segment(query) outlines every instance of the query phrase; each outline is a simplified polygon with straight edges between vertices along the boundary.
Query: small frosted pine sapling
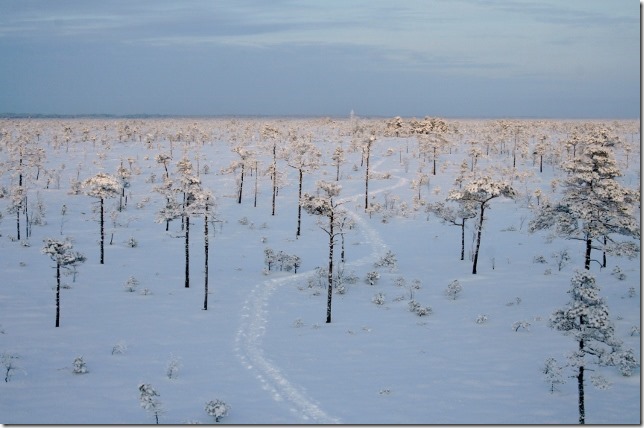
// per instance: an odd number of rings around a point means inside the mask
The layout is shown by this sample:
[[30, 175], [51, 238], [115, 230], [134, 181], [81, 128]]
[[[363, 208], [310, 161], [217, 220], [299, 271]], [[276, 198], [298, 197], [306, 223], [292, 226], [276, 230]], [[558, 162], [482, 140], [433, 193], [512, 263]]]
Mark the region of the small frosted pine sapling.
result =
[[611, 273], [611, 274], [619, 280], [623, 280], [626, 279], [626, 275], [624, 274], [619, 266], [615, 266]]
[[159, 415], [163, 413], [163, 408], [161, 403], [157, 398], [159, 395], [153, 387], [149, 384], [140, 384], [138, 388], [140, 393], [139, 398], [140, 406], [147, 411], [151, 413], [155, 416], [156, 424], [159, 424]]
[[124, 287], [127, 292], [134, 292], [139, 284], [140, 284], [139, 280], [134, 277], [135, 276], [130, 276], [124, 284]]
[[112, 355], [121, 355], [125, 353], [127, 351], [127, 347], [126, 343], [121, 341], [114, 345], [112, 349]]
[[552, 253], [551, 257], [554, 259], [559, 271], [560, 271], [568, 264], [571, 259], [570, 255], [566, 249], [565, 249]]
[[521, 321], [517, 321], [513, 323], [512, 327], [514, 331], [519, 331], [517, 330], [522, 329], [526, 331], [529, 331], [529, 328], [531, 324], [528, 322], [523, 320]]
[[205, 410], [207, 414], [215, 418], [215, 422], [219, 422], [223, 417], [227, 416], [229, 411], [231, 407], [227, 404], [219, 399], [215, 399], [207, 402], [205, 406]]
[[559, 365], [556, 359], [552, 358], [547, 358], [544, 367], [542, 368], [542, 372], [544, 375], [544, 379], [550, 386], [550, 392], [553, 393], [557, 389], [557, 385], [565, 383], [565, 379], [563, 378], [562, 371], [563, 368]]
[[477, 316], [476, 321], [477, 324], [483, 324], [487, 322], [488, 320], [488, 316], [484, 314], [481, 314]]
[[126, 245], [131, 248], [135, 248], [138, 246], [138, 242], [134, 237], [130, 237], [126, 242]]
[[429, 306], [424, 307], [418, 302], [414, 300], [410, 300], [408, 304], [409, 311], [415, 313], [419, 316], [424, 316], [432, 314], [433, 312], [432, 308]]
[[374, 267], [378, 268], [379, 267], [385, 267], [392, 271], [396, 269], [397, 263], [397, 259], [394, 253], [390, 250], [388, 250], [387, 253], [374, 263]]
[[377, 305], [384, 305], [385, 301], [386, 303], [385, 295], [381, 292], [379, 292], [372, 297], [372, 302], [376, 304]]
[[171, 357], [166, 367], [166, 376], [170, 379], [174, 379], [178, 377], [178, 374], [181, 367], [181, 363], [179, 358], [172, 356]]
[[17, 362], [20, 357], [16, 354], [8, 352], [3, 352], [0, 356], [0, 365], [1, 363], [3, 368], [4, 374], [4, 381], [7, 382], [10, 380], [13, 373], [15, 371], [19, 368]]
[[374, 286], [379, 279], [380, 279], [380, 275], [379, 272], [375, 271], [371, 271], [366, 273], [365, 282], [370, 285]]
[[74, 359], [72, 367], [72, 372], [75, 374], [84, 374], [88, 372], [87, 366], [82, 356], [79, 356]]
[[416, 279], [414, 279], [409, 286], [410, 296], [410, 300], [413, 300], [414, 296], [414, 292], [421, 289], [421, 284], [420, 280]]
[[445, 293], [450, 299], [455, 300], [462, 291], [462, 287], [459, 282], [458, 280], [454, 280], [449, 284], [448, 285], [445, 291]]

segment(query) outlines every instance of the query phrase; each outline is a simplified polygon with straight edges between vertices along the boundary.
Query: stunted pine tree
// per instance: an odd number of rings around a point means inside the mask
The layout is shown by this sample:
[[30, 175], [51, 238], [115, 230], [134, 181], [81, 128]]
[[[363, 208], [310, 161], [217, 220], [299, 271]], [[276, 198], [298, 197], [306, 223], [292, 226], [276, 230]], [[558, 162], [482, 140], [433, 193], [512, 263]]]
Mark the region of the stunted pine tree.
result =
[[[548, 202], [540, 205], [535, 217], [529, 224], [529, 232], [545, 229], [554, 229], [554, 234], [569, 240], [578, 240], [584, 242], [585, 248], [584, 269], [590, 269], [593, 249], [601, 249], [606, 253], [634, 257], [640, 249], [633, 240], [618, 240], [618, 236], [636, 239], [640, 238], [639, 226], [634, 213], [636, 203], [641, 199], [638, 191], [625, 188], [616, 180], [621, 175], [609, 142], [602, 133], [596, 132], [589, 137], [582, 153], [564, 164], [563, 168], [569, 174], [562, 183], [563, 193], [559, 202]], [[605, 263], [594, 260], [605, 267]]]
[[344, 152], [343, 148], [340, 145], [336, 146], [336, 147], [332, 156], [333, 165], [336, 166], [336, 181], [339, 181], [340, 173], [340, 167], [345, 160]]
[[231, 162], [229, 166], [223, 169], [222, 172], [226, 173], [230, 173], [235, 172], [238, 168], [240, 171], [240, 177], [238, 181], [237, 201], [240, 205], [242, 201], [243, 188], [246, 166], [251, 167], [254, 163], [254, 161], [251, 161], [252, 152], [247, 149], [241, 145], [238, 145], [234, 147], [233, 146], [232, 151], [238, 154], [239, 159]]
[[372, 144], [376, 141], [376, 137], [372, 134], [364, 140], [363, 145], [363, 154], [365, 162], [366, 167], [365, 176], [365, 211], [366, 213], [369, 207], [368, 200], [368, 195], [369, 173], [369, 167], [370, 155]]
[[481, 236], [485, 217], [485, 210], [489, 207], [489, 203], [494, 199], [500, 197], [514, 198], [517, 194], [510, 184], [502, 180], [492, 178], [489, 174], [483, 176], [470, 178], [464, 185], [462, 189], [454, 190], [450, 191], [448, 199], [456, 201], [460, 203], [469, 203], [477, 207], [479, 216], [477, 227], [476, 245], [473, 260], [472, 274], [477, 274], [477, 265], [481, 240]]
[[341, 208], [341, 204], [333, 199], [339, 195], [341, 188], [339, 184], [320, 180], [316, 183], [318, 188], [318, 195], [313, 195], [305, 193], [302, 197], [300, 202], [302, 207], [307, 213], [327, 218], [328, 222], [319, 222], [320, 228], [329, 236], [329, 253], [327, 279], [328, 279], [327, 310], [326, 323], [331, 323], [331, 312], [333, 285], [333, 258], [335, 239], [342, 231], [339, 222], [343, 220]]
[[193, 193], [194, 199], [189, 208], [192, 214], [192, 215], [203, 216], [204, 220], [204, 302], [203, 309], [208, 310], [209, 278], [209, 230], [208, 225], [214, 215], [215, 202], [215, 198], [211, 191], [207, 189], [198, 189]]
[[185, 229], [185, 241], [184, 245], [185, 251], [185, 278], [184, 282], [185, 288], [189, 288], [190, 279], [189, 258], [190, 217], [200, 208], [194, 205], [196, 201], [196, 196], [201, 190], [201, 184], [199, 178], [191, 174], [191, 170], [187, 170], [179, 179], [179, 187], [184, 195], [184, 202], [181, 206], [181, 215], [184, 221]]
[[604, 299], [599, 296], [599, 288], [594, 277], [588, 271], [577, 271], [571, 280], [571, 286], [568, 292], [572, 298], [564, 308], [556, 310], [551, 316], [549, 322], [550, 327], [560, 331], [573, 338], [577, 346], [575, 352], [569, 356], [569, 364], [576, 372], [578, 396], [579, 424], [585, 424], [585, 409], [584, 378], [588, 365], [592, 365], [596, 367], [607, 366], [616, 366], [624, 376], [629, 376], [638, 365], [632, 350], [623, 348], [623, 344], [615, 335], [614, 324], [610, 321], [608, 308]]
[[311, 136], [299, 137], [296, 135], [291, 135], [291, 144], [286, 148], [285, 157], [288, 165], [292, 168], [296, 169], [298, 173], [298, 214], [296, 238], [301, 235], [301, 204], [303, 179], [304, 173], [309, 173], [319, 168], [320, 164], [321, 152], [311, 141]]
[[272, 215], [275, 216], [275, 211], [278, 181], [277, 158], [277, 144], [280, 134], [278, 129], [267, 125], [262, 128], [261, 134], [263, 141], [268, 142], [272, 156], [272, 161], [269, 167], [269, 173], [271, 177], [272, 185]]
[[61, 268], [70, 267], [83, 263], [86, 259], [85, 256], [78, 252], [74, 251], [72, 242], [68, 239], [63, 240], [63, 241], [50, 238], [44, 240], [44, 245], [41, 251], [44, 254], [49, 255], [52, 260], [56, 263], [56, 308], [55, 327], [59, 327], [60, 323], [60, 293], [61, 285], [60, 280]]
[[109, 174], [103, 173], [98, 173], [93, 177], [86, 179], [82, 184], [86, 194], [91, 197], [98, 198], [100, 202], [100, 264], [104, 264], [104, 239], [105, 235], [104, 230], [104, 200], [108, 198], [113, 198], [118, 196], [121, 192], [121, 185], [118, 179]]
[[476, 205], [473, 201], [463, 200], [457, 200], [457, 206], [450, 206], [443, 202], [431, 203], [427, 205], [427, 211], [434, 214], [442, 221], [449, 224], [461, 227], [461, 253], [460, 260], [464, 260], [465, 248], [465, 230], [466, 220], [476, 217], [478, 212]]

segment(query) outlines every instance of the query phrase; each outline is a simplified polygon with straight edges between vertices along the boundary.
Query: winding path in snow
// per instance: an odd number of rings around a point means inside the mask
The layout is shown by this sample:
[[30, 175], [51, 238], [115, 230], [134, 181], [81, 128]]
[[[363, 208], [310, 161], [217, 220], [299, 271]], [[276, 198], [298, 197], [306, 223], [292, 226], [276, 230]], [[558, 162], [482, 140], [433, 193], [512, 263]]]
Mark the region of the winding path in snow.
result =
[[[268, 313], [267, 309], [270, 297], [278, 287], [292, 283], [300, 283], [315, 274], [315, 269], [285, 277], [266, 280], [256, 285], [249, 294], [242, 307], [241, 322], [235, 338], [235, 351], [243, 366], [248, 369], [254, 371], [264, 390], [271, 394], [272, 398], [278, 402], [284, 401], [288, 403], [293, 414], [303, 419], [305, 423], [334, 424], [341, 424], [340, 420], [329, 415], [304, 391], [285, 377], [277, 364], [266, 357], [262, 345], [263, 338], [266, 331]], [[382, 257], [387, 252], [387, 247], [376, 230], [369, 225], [362, 216], [350, 209], [346, 211], [353, 219], [367, 242], [373, 249], [371, 254], [346, 264], [349, 266], [357, 266], [368, 263], [372, 263]], [[408, 179], [402, 177], [392, 176], [399, 179], [396, 184], [371, 192], [370, 195], [400, 187], [408, 183]], [[359, 194], [341, 199], [344, 203], [357, 200], [365, 194]], [[376, 167], [384, 162], [383, 158], [373, 166]]]

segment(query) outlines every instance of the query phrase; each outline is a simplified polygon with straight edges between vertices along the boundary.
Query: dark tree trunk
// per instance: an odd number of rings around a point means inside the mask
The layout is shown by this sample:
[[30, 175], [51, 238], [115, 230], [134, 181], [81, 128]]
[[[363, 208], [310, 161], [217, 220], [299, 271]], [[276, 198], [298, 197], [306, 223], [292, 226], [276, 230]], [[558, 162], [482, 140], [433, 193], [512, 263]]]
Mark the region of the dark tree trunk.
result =
[[238, 203], [241, 204], [242, 199], [242, 195], [244, 178], [244, 163], [242, 163], [241, 168], [241, 178], [240, 182], [238, 199]]
[[301, 228], [301, 204], [300, 200], [302, 196], [302, 191], [303, 173], [302, 169], [298, 169], [299, 175], [299, 179], [298, 200], [298, 216], [297, 227], [296, 238], [300, 236]]
[[104, 264], [104, 202], [103, 198], [100, 198], [100, 264]]
[[586, 243], [585, 262], [584, 267], [586, 270], [590, 270], [591, 255], [592, 247], [592, 240], [589, 236], [586, 239]]
[[21, 238], [20, 235], [20, 209], [18, 208], [16, 212], [17, 216], [17, 238], [18, 242]]
[[204, 251], [205, 255], [204, 270], [205, 277], [204, 282], [204, 310], [207, 310], [208, 304], [208, 278], [209, 274], [208, 269], [208, 258], [209, 248], [208, 225], [208, 208], [207, 203], [205, 208], [204, 223]]
[[257, 203], [258, 185], [258, 170], [257, 163], [256, 161], [255, 168], [255, 180], [254, 199], [254, 207], [257, 207]]
[[543, 163], [543, 156], [544, 155], [540, 154], [540, 173], [542, 173], [543, 167], [542, 169]]
[[188, 216], [186, 216], [185, 219], [185, 275], [185, 288], [189, 288], [189, 225], [190, 220]]
[[607, 264], [607, 259], [605, 247], [607, 243], [607, 238], [605, 235], [603, 239], [604, 247], [604, 248], [602, 252], [602, 267], [605, 268], [606, 268]]
[[433, 175], [436, 175], [436, 147], [433, 147]]
[[274, 143], [273, 148], [273, 160], [272, 183], [272, 214], [274, 217], [275, 213], [276, 198], [277, 190], [277, 181], [276, 158], [276, 143]]
[[[585, 424], [585, 407], [584, 400], [585, 402], [584, 391], [584, 367], [583, 365], [579, 367], [577, 378], [578, 388], [578, 398], [579, 420], [579, 424]], [[579, 342], [579, 348], [580, 352], [584, 353], [584, 342], [582, 338]], [[580, 322], [583, 326], [583, 317]]]
[[368, 207], [368, 192], [369, 172], [369, 166], [370, 148], [370, 144], [367, 145], [366, 158], [366, 164], [365, 185], [365, 211], [367, 211]]
[[334, 236], [333, 237], [334, 217], [332, 209], [329, 218], [329, 257], [328, 280], [327, 309], [326, 323], [331, 323], [331, 315], [333, 284], [333, 264]]
[[477, 275], [477, 265], [480, 245], [481, 239], [482, 229], [484, 218], [485, 203], [482, 203], [480, 209], [480, 215], [477, 233], [477, 237], [475, 250], [473, 264], [473, 268], [472, 273]]
[[56, 273], [57, 284], [56, 293], [56, 312], [55, 327], [59, 327], [60, 311], [60, 263], [57, 262]]
[[340, 165], [340, 163], [339, 160], [336, 166], [336, 181], [339, 181]]
[[464, 259], [465, 238], [465, 219], [462, 219], [461, 228], [461, 256], [460, 260], [463, 261]]

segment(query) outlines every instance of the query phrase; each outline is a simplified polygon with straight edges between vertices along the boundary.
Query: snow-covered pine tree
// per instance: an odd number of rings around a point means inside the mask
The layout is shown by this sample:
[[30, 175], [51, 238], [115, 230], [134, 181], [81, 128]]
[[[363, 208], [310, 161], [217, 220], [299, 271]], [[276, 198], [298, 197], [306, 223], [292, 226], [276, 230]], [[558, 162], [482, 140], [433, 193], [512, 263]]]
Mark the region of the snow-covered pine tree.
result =
[[588, 365], [605, 366], [617, 366], [623, 375], [630, 375], [633, 369], [638, 366], [632, 350], [623, 348], [623, 343], [615, 336], [614, 326], [610, 319], [608, 308], [603, 298], [599, 296], [599, 289], [594, 276], [585, 270], [576, 272], [571, 281], [571, 286], [569, 292], [571, 299], [565, 307], [557, 310], [551, 316], [549, 322], [550, 327], [563, 332], [566, 335], [572, 336], [577, 345], [577, 349], [569, 358], [569, 364], [576, 372], [578, 395], [579, 423], [584, 425], [585, 421], [584, 376]]
[[[605, 133], [596, 131], [587, 138], [583, 153], [564, 164], [564, 170], [569, 174], [563, 183], [563, 194], [559, 202], [541, 204], [535, 217], [530, 223], [529, 232], [545, 229], [554, 229], [555, 234], [566, 239], [583, 241], [585, 245], [584, 268], [588, 270], [592, 260], [591, 254], [593, 249], [601, 249], [605, 252], [617, 255], [635, 256], [640, 249], [634, 240], [616, 240], [617, 236], [640, 239], [640, 227], [634, 214], [634, 207], [640, 199], [639, 191], [625, 188], [616, 180], [621, 174]], [[605, 268], [605, 262], [596, 261]]]
[[104, 199], [111, 198], [118, 196], [121, 192], [121, 184], [118, 179], [111, 175], [104, 173], [99, 173], [85, 180], [82, 185], [85, 189], [85, 193], [89, 196], [100, 199], [100, 231], [101, 235], [100, 242], [100, 264], [104, 264]]
[[477, 265], [481, 240], [482, 229], [485, 216], [485, 211], [488, 207], [491, 200], [503, 196], [503, 197], [514, 198], [517, 193], [508, 182], [499, 179], [495, 179], [490, 175], [483, 175], [478, 177], [472, 176], [464, 185], [463, 189], [453, 190], [450, 191], [448, 199], [456, 201], [460, 203], [470, 203], [478, 207], [479, 220], [477, 226], [477, 236], [474, 256], [472, 273], [477, 274]]
[[62, 241], [51, 238], [44, 239], [44, 246], [41, 251], [43, 254], [47, 254], [56, 264], [56, 279], [57, 283], [56, 288], [56, 312], [55, 327], [59, 327], [60, 323], [60, 279], [61, 267], [69, 267], [77, 265], [84, 262], [86, 260], [85, 256], [80, 253], [73, 250], [72, 240], [66, 239]]
[[450, 206], [443, 202], [429, 203], [426, 208], [427, 212], [435, 214], [442, 222], [453, 225], [459, 226], [461, 229], [461, 253], [460, 260], [464, 260], [465, 248], [465, 230], [466, 220], [477, 217], [477, 209], [472, 201], [461, 200], [457, 200], [458, 203], [456, 207]]
[[284, 157], [288, 165], [292, 168], [296, 169], [298, 173], [298, 220], [296, 234], [297, 239], [301, 234], [301, 213], [302, 207], [300, 201], [302, 197], [302, 191], [303, 177], [304, 173], [309, 173], [319, 168], [320, 164], [321, 152], [311, 141], [312, 135], [302, 136], [292, 134], [289, 136], [290, 143], [285, 152]]
[[331, 322], [331, 310], [333, 286], [333, 257], [335, 238], [342, 232], [340, 227], [343, 218], [341, 204], [333, 199], [339, 195], [342, 187], [336, 182], [329, 182], [321, 180], [316, 182], [318, 189], [318, 194], [322, 193], [321, 197], [304, 193], [300, 201], [303, 208], [308, 214], [322, 216], [328, 218], [328, 223], [324, 224], [320, 224], [320, 228], [329, 236], [329, 256], [327, 277], [328, 281], [327, 306], [326, 324]]
[[215, 418], [215, 422], [219, 422], [223, 417], [227, 416], [229, 411], [231, 407], [227, 404], [221, 400], [215, 399], [216, 400], [211, 400], [206, 403], [205, 408], [206, 413], [211, 416]]
[[159, 424], [159, 415], [164, 412], [163, 407], [161, 403], [158, 398], [159, 395], [153, 387], [149, 384], [140, 384], [138, 388], [139, 390], [139, 398], [140, 406], [147, 411], [153, 414], [155, 417], [156, 424]]

